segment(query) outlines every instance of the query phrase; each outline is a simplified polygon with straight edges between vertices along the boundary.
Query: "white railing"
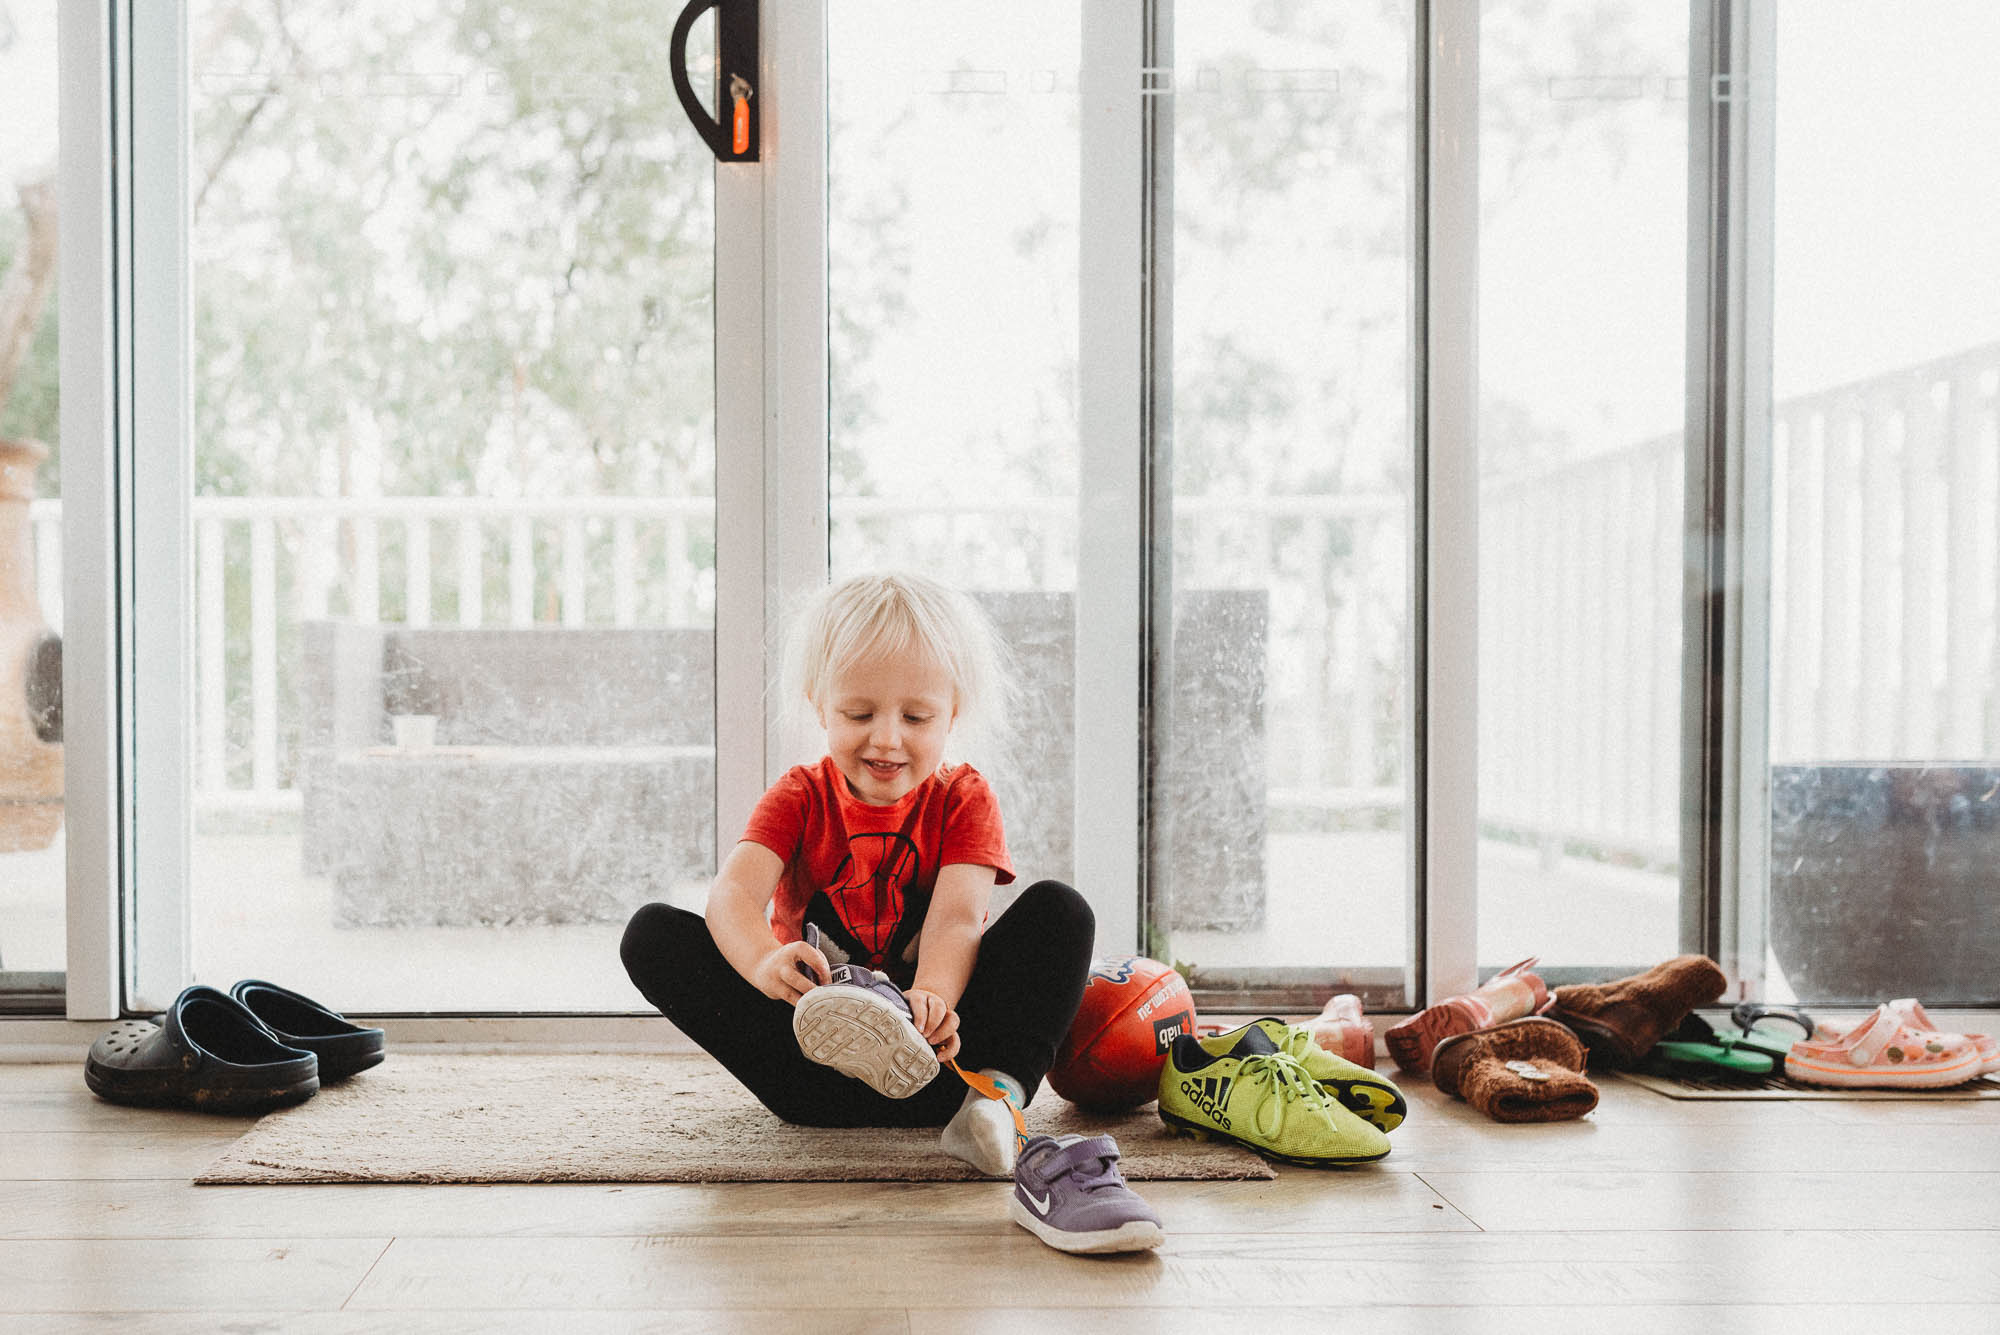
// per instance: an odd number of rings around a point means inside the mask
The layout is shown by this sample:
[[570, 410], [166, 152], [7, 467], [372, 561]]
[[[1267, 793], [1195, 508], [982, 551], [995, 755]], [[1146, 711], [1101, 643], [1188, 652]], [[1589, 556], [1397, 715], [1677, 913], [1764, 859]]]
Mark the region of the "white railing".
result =
[[[2000, 344], [1777, 403], [1773, 408], [1769, 723], [1773, 761], [1993, 760], [2000, 749]], [[1530, 837], [1673, 862], [1678, 841], [1683, 569], [1684, 449], [1680, 436], [1481, 487], [1481, 821]]]
[[1479, 784], [1481, 825], [1553, 844], [1575, 843], [1668, 864], [1675, 859], [1678, 830], [1684, 459], [1682, 440], [1675, 436], [1578, 463], [1488, 482], [1481, 494]]
[[[1988, 758], [2000, 753], [2000, 635], [1995, 634], [2000, 542], [1999, 346], [1777, 405], [1773, 418], [1772, 748], [1775, 759]], [[458, 498], [201, 498], [194, 499], [197, 795], [208, 805], [289, 805], [298, 624], [332, 615], [423, 625], [705, 625], [713, 615], [713, 503], [709, 498], [516, 501]], [[1683, 449], [1678, 436], [1481, 486], [1481, 821], [1529, 835], [1671, 862], [1679, 825]], [[1408, 508], [1403, 496], [1189, 497], [1176, 506], [1176, 579], [1182, 587], [1259, 586], [1271, 589], [1266, 710], [1271, 805], [1329, 813], [1399, 805], [1406, 766]], [[1062, 588], [1074, 579], [1075, 501], [1048, 497], [942, 506], [888, 498], [836, 498], [831, 521], [857, 543], [952, 554], [985, 587]], [[60, 502], [33, 503], [42, 607], [60, 625]]]
[[1774, 586], [1794, 596], [1775, 600], [1771, 631], [1773, 755], [1781, 761], [1923, 759], [1992, 761], [2000, 751], [2000, 432], [2000, 344], [1779, 404], [1774, 414]]

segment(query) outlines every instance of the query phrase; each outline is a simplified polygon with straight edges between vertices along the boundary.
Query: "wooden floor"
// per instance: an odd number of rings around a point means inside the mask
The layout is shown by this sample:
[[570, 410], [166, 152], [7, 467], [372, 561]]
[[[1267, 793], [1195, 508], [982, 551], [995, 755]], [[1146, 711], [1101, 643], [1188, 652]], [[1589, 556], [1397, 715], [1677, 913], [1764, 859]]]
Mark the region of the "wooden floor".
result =
[[120, 1109], [90, 1097], [75, 1066], [0, 1065], [0, 1331], [731, 1331], [818, 1335], [882, 1332], [1088, 1331], [1116, 1335], [1270, 1335], [1350, 1331], [1871, 1332], [2000, 1332], [2000, 1103], [1691, 1103], [1610, 1081], [1591, 1120], [1548, 1127], [1500, 1127], [1412, 1082], [1415, 1109], [1383, 1165], [1338, 1173], [1285, 1169], [1274, 1183], [1141, 1183], [1170, 1233], [1157, 1255], [1093, 1260], [1055, 1254], [1006, 1220], [1004, 1184], [192, 1187], [188, 1182], [242, 1127], [200, 1115]]

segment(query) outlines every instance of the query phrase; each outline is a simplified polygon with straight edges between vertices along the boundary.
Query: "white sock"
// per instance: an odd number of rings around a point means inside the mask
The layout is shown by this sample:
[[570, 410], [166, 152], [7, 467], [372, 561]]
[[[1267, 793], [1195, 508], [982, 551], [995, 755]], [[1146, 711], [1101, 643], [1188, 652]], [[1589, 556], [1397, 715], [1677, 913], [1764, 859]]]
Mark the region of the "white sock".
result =
[[1020, 1086], [1018, 1081], [998, 1070], [984, 1069], [979, 1073], [1000, 1085], [1009, 1097], [1004, 1101], [989, 1098], [970, 1088], [960, 1109], [941, 1132], [941, 1148], [947, 1153], [964, 1161], [983, 1172], [997, 1176], [1011, 1176], [1015, 1166], [1016, 1132], [1009, 1105], [1020, 1107]]

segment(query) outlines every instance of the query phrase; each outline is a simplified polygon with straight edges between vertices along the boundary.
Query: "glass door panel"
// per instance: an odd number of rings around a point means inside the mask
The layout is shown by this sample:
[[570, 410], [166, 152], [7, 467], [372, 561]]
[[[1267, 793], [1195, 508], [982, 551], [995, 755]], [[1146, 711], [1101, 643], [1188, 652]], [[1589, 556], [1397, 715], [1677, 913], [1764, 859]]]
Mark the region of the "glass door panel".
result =
[[641, 0], [596, 5], [582, 22], [565, 3], [309, 3], [280, 6], [200, 0], [190, 13], [195, 348], [193, 949], [203, 979], [259, 975], [365, 1010], [630, 1010], [634, 1001], [615, 949], [630, 910], [655, 898], [697, 903], [714, 871], [713, 158], [683, 117], [665, 73], [670, 22]]
[[1633, 0], [1568, 0], [1548, 6], [1492, 0], [1481, 6], [1479, 341], [1480, 402], [1479, 962], [1486, 972], [1535, 954], [1549, 970], [1582, 969], [1590, 978], [1678, 953], [1686, 269], [1688, 9]]
[[2000, 1003], [2000, 678], [2000, 301], [2000, 177], [1961, 129], [2000, 122], [1989, 53], [2000, 48], [2000, 9], [1972, 0], [1909, 7], [1847, 0], [1777, 7], [1772, 463], [1770, 994], [1808, 1001], [1865, 1003], [1916, 995], [1928, 1005]]
[[1166, 685], [1151, 724], [1168, 738], [1156, 751], [1150, 819], [1165, 826], [1150, 865], [1152, 939], [1206, 987], [1276, 984], [1361, 991], [1372, 1005], [1399, 1005], [1414, 950], [1409, 925], [1412, 802], [1410, 217], [1411, 41], [1407, 6], [1269, 4], [1241, 2], [1173, 6], [1170, 119], [1155, 179], [1171, 182], [1170, 292], [1155, 303], [1154, 364], [1168, 368], [1168, 422], [1155, 423], [1156, 466], [1171, 465], [1171, 528], [1171, 632], [1154, 631]]
[[828, 19], [829, 542], [833, 579], [872, 569], [917, 569], [950, 581], [980, 598], [1014, 652], [1025, 714], [996, 745], [965, 756], [995, 783], [1020, 884], [1073, 877], [1074, 592], [1076, 587], [1079, 136], [1077, 85], [1080, 31], [1076, 5], [1060, 0], [994, 6], [833, 0]]
[[0, 7], [0, 176], [7, 188], [0, 196], [0, 1008], [45, 1000], [59, 1007], [65, 945], [64, 777], [61, 702], [62, 549], [57, 382], [57, 7], [53, 0]]

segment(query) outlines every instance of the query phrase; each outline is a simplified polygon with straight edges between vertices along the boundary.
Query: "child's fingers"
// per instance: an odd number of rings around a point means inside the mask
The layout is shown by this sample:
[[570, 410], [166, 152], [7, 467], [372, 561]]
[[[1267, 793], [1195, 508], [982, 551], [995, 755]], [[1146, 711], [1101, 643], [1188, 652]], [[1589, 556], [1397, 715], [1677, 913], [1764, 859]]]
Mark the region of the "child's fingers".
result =
[[831, 981], [830, 966], [823, 952], [810, 946], [802, 946], [801, 965], [811, 971], [815, 983], [827, 983]]
[[960, 1040], [954, 1032], [944, 1044], [937, 1047], [937, 1055], [940, 1062], [949, 1061], [955, 1057], [960, 1049]]
[[775, 980], [775, 989], [766, 993], [794, 1005], [813, 985], [812, 981], [794, 968], [784, 967], [778, 970]]
[[[956, 1035], [959, 1023], [957, 1013], [946, 1006], [933, 1026], [925, 1031], [924, 1036], [927, 1042], [940, 1049], [949, 1041], [952, 1045], [952, 1052], [956, 1051], [957, 1040]], [[940, 1051], [940, 1059], [950, 1054]]]

